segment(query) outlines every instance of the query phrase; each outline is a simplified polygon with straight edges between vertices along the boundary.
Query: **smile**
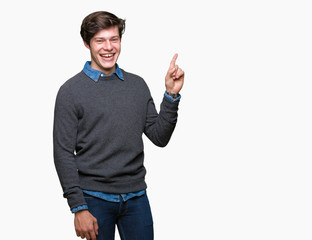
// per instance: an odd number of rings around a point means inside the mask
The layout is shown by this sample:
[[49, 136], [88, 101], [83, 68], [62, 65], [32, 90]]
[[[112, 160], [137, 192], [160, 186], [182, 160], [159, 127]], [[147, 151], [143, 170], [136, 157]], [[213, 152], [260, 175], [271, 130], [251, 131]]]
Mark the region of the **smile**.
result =
[[101, 57], [105, 58], [109, 58], [113, 57], [114, 54], [100, 54]]

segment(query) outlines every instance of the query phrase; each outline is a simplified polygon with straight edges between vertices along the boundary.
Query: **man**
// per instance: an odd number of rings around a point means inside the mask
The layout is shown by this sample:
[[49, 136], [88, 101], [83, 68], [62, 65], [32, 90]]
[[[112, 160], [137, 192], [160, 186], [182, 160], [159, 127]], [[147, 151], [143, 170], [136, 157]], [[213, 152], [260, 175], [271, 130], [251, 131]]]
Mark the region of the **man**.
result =
[[91, 61], [86, 62], [82, 71], [64, 83], [59, 90], [56, 100], [55, 108], [53, 138], [54, 142], [54, 159], [56, 168], [64, 193], [72, 212], [75, 213], [75, 229], [78, 237], [95, 240], [104, 240], [114, 239], [115, 231], [115, 225], [117, 225], [121, 239], [141, 240], [145, 239], [149, 240], [153, 239], [153, 222], [150, 207], [147, 196], [145, 178], [146, 171], [143, 164], [144, 157], [142, 136], [143, 132], [155, 145], [163, 147], [168, 143], [176, 124], [178, 107], [180, 97], [179, 93], [183, 85], [184, 79], [184, 72], [175, 64], [178, 54], [174, 55], [165, 78], [165, 85], [166, 89], [159, 114], [156, 111], [152, 97], [144, 80], [138, 76], [125, 71], [118, 66], [117, 60], [121, 50], [121, 40], [125, 27], [125, 21], [108, 12], [100, 11], [88, 15], [83, 21], [81, 27], [81, 34], [85, 46], [90, 50]]

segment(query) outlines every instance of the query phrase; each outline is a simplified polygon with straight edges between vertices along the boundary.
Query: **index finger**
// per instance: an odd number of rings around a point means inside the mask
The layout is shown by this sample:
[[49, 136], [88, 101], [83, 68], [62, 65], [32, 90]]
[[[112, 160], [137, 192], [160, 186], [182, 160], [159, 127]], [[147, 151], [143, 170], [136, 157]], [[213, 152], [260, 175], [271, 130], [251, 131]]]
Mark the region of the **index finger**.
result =
[[173, 68], [175, 65], [176, 60], [178, 56], [177, 52], [172, 59], [170, 64], [170, 68]]

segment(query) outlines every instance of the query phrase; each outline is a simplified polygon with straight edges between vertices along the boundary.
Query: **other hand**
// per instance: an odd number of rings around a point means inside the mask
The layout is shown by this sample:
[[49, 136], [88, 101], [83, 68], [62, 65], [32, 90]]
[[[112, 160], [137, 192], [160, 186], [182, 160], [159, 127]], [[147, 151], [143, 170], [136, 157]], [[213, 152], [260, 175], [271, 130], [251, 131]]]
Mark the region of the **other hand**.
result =
[[75, 216], [74, 223], [77, 236], [82, 238], [82, 239], [86, 238], [88, 240], [93, 239], [91, 240], [96, 240], [96, 235], [98, 235], [98, 228], [97, 219], [87, 210], [82, 210], [77, 212], [76, 211]]

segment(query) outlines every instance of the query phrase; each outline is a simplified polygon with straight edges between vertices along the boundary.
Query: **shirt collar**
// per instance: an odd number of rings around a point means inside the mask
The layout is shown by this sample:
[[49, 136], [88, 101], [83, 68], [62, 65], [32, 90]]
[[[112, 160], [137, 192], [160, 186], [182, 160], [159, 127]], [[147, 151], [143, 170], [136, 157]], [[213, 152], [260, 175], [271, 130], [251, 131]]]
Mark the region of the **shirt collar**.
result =
[[[91, 61], [87, 61], [84, 66], [83, 71], [83, 72], [93, 80], [96, 82], [98, 82], [99, 78], [105, 76], [106, 76], [103, 72], [96, 70], [92, 68], [91, 67]], [[123, 74], [117, 63], [116, 64], [116, 68], [115, 72], [110, 75], [116, 74], [117, 76], [120, 80], [124, 80]]]

